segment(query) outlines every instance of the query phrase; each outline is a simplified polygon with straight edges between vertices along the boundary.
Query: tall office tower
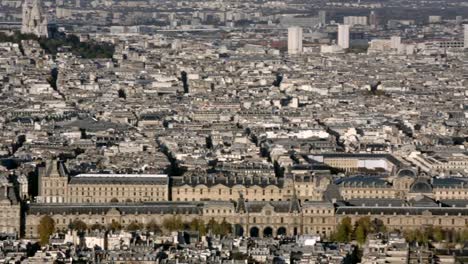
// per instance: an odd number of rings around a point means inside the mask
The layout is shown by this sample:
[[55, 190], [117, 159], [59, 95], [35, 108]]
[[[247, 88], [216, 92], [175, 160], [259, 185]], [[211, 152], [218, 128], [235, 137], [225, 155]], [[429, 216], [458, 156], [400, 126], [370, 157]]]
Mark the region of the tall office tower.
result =
[[468, 24], [465, 24], [464, 27], [464, 48], [467, 49], [468, 49]]
[[318, 13], [319, 18], [320, 22], [322, 25], [326, 25], [326, 11], [324, 10], [320, 10]]
[[375, 11], [371, 11], [370, 15], [369, 16], [369, 25], [375, 28], [376, 27], [378, 26], [378, 19], [377, 15]]
[[337, 40], [338, 46], [339, 46], [344, 49], [350, 48], [349, 47], [349, 32], [350, 26], [348, 25], [338, 25], [338, 42]]
[[303, 32], [301, 27], [292, 27], [288, 28], [288, 53], [292, 55], [302, 53], [302, 48]]

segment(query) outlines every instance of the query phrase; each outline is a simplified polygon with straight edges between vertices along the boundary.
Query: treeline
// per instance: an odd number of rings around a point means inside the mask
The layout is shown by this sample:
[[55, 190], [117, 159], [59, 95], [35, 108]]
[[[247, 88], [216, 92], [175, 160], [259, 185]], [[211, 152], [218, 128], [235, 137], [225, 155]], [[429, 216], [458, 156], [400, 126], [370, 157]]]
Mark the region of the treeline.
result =
[[[365, 243], [368, 235], [376, 233], [387, 233], [387, 228], [381, 220], [375, 219], [373, 220], [369, 217], [361, 217], [353, 226], [350, 217], [344, 217], [337, 227], [336, 231], [331, 235], [330, 239], [331, 241], [347, 243], [355, 240], [361, 245]], [[431, 242], [458, 243], [462, 243], [468, 240], [468, 227], [461, 231], [456, 230], [430, 226], [427, 226], [412, 230], [404, 230], [402, 233], [408, 243], [428, 244]]]
[[13, 34], [9, 35], [3, 32], [0, 32], [0, 43], [3, 43], [8, 42], [20, 44], [22, 40], [36, 40], [40, 39], [36, 36], [32, 34], [22, 34], [18, 31], [15, 31]]
[[404, 231], [403, 234], [405, 238], [408, 242], [417, 242], [420, 244], [427, 244], [430, 242], [434, 242], [441, 243], [439, 242], [452, 243], [465, 243], [468, 239], [468, 228], [463, 229], [465, 230], [459, 231], [437, 227], [428, 226], [419, 229], [413, 230]]
[[110, 43], [90, 41], [81, 43], [79, 37], [72, 35], [63, 35], [52, 38], [39, 38], [32, 34], [22, 34], [16, 30], [12, 35], [8, 35], [0, 31], [0, 42], [9, 42], [21, 44], [21, 40], [34, 40], [38, 41], [41, 47], [49, 54], [56, 55], [61, 49], [68, 50], [77, 56], [88, 59], [101, 58], [112, 58], [115, 51], [114, 45]]
[[[113, 222], [107, 225], [96, 223], [90, 226], [81, 220], [77, 219], [72, 222], [68, 225], [68, 229], [80, 232], [95, 231], [114, 231], [124, 230], [130, 232], [140, 231], [145, 232], [152, 232], [156, 234], [161, 234], [165, 231], [169, 232], [178, 231], [190, 231], [197, 232], [201, 235], [205, 235], [209, 233], [213, 235], [222, 236], [226, 236], [232, 233], [232, 225], [226, 221], [218, 222], [213, 219], [206, 223], [201, 219], [194, 219], [189, 222], [184, 222], [180, 216], [174, 216], [164, 220], [161, 226], [153, 220], [145, 224], [138, 222], [132, 222], [125, 226], [124, 226], [117, 222]], [[45, 216], [41, 218], [38, 228], [41, 246], [49, 243], [50, 236], [56, 232], [65, 230], [57, 230], [55, 222], [53, 218], [49, 216]]]
[[372, 221], [369, 217], [362, 217], [356, 222], [354, 226], [352, 224], [351, 218], [345, 216], [337, 227], [336, 231], [331, 235], [330, 240], [337, 242], [347, 243], [355, 239], [361, 245], [365, 243], [367, 238], [368, 234], [377, 233], [384, 233], [388, 231], [386, 227], [381, 220], [376, 219]]

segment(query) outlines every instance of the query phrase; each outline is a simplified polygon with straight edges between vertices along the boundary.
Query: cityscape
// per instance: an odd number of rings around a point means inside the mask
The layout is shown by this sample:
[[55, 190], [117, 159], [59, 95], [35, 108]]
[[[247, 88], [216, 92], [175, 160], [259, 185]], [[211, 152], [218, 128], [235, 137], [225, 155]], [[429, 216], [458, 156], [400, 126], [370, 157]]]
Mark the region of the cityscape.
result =
[[0, 263], [145, 263], [177, 264], [208, 263], [363, 264], [468, 263], [468, 2], [461, 0], [426, 1], [336, 0], [326, 1], [276, 0], [181, 0], [0, 0]]

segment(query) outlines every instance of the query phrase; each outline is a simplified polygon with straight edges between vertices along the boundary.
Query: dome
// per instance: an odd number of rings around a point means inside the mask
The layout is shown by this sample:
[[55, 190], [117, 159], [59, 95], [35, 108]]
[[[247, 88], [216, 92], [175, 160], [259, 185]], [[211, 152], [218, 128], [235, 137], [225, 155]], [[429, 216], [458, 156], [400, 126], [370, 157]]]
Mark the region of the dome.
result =
[[412, 185], [410, 189], [410, 193], [432, 193], [432, 187], [427, 181], [423, 180], [418, 180]]
[[398, 172], [398, 176], [401, 177], [416, 177], [416, 172], [414, 170], [410, 169], [402, 169]]

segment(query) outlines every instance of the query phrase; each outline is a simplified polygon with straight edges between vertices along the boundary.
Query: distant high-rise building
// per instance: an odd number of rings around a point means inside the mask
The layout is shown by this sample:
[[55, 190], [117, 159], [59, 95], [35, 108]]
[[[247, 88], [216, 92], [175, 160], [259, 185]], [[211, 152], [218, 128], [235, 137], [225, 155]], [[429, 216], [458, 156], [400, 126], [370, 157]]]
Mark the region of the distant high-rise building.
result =
[[356, 25], [367, 25], [367, 17], [365, 16], [345, 16], [344, 19], [344, 24], [347, 25], [353, 26]]
[[301, 27], [292, 27], [288, 28], [288, 53], [293, 55], [302, 53], [302, 50], [303, 32]]
[[369, 25], [375, 28], [376, 27], [378, 26], [378, 19], [377, 15], [375, 11], [371, 11], [370, 15], [369, 16]]
[[324, 25], [326, 24], [326, 11], [324, 10], [320, 10], [318, 13], [319, 19], [321, 24]]
[[463, 19], [463, 17], [461, 16], [456, 16], [455, 21], [456, 24], [458, 25], [462, 23]]
[[48, 37], [49, 35], [48, 24], [48, 20], [46, 16], [43, 12], [40, 0], [24, 0], [22, 8], [22, 24], [21, 33], [26, 34], [33, 34], [39, 37]]
[[429, 16], [428, 20], [430, 24], [431, 23], [440, 23], [442, 21], [442, 17], [440, 16]]
[[391, 39], [391, 49], [393, 49], [398, 50], [401, 44], [401, 37], [399, 36], [392, 36]]
[[338, 25], [338, 39], [337, 43], [341, 48], [345, 49], [349, 48], [349, 32], [350, 26], [348, 25]]
[[468, 24], [465, 24], [464, 27], [464, 48], [467, 49], [468, 49]]

